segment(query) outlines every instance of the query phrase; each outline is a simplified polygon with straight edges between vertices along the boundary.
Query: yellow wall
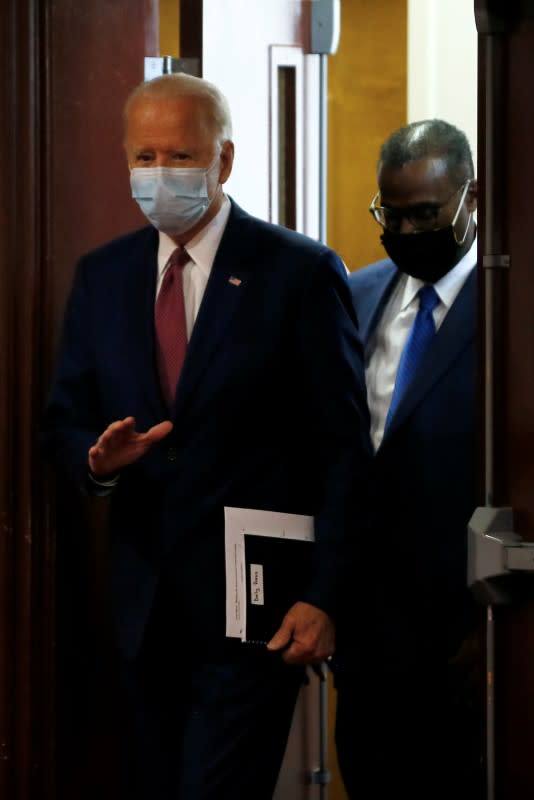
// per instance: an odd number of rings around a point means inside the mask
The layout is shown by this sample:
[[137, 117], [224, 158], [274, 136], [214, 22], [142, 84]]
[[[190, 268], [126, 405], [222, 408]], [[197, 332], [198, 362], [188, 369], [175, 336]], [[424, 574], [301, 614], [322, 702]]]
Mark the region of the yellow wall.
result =
[[179, 57], [179, 22], [180, 4], [179, 0], [160, 0], [159, 5], [160, 27], [160, 56], [166, 56]]
[[328, 244], [340, 254], [351, 271], [372, 261], [386, 256], [379, 240], [380, 230], [369, 214], [368, 207], [376, 189], [375, 171], [380, 144], [393, 130], [407, 122], [407, 0], [341, 0], [341, 33], [338, 51], [328, 60], [328, 227], [327, 232]]

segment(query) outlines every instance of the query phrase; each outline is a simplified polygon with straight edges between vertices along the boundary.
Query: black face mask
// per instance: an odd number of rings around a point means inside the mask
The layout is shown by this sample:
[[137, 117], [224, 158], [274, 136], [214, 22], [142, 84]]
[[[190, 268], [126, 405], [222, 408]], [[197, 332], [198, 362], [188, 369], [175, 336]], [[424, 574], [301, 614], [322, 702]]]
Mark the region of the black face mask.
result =
[[381, 236], [381, 242], [390, 258], [401, 271], [427, 283], [435, 283], [456, 265], [461, 258], [463, 242], [459, 244], [455, 237], [453, 226], [449, 225], [435, 230], [404, 234], [392, 232], [386, 229]]

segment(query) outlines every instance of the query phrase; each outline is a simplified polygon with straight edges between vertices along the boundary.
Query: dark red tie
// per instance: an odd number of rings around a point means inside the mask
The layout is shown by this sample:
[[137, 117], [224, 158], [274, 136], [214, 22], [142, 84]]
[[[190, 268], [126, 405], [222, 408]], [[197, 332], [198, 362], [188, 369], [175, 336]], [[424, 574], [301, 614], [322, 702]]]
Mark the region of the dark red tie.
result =
[[187, 346], [187, 333], [183, 287], [183, 267], [190, 259], [187, 253], [183, 247], [179, 247], [171, 253], [156, 302], [155, 317], [157, 360], [162, 392], [170, 409], [173, 405], [178, 381], [184, 360]]

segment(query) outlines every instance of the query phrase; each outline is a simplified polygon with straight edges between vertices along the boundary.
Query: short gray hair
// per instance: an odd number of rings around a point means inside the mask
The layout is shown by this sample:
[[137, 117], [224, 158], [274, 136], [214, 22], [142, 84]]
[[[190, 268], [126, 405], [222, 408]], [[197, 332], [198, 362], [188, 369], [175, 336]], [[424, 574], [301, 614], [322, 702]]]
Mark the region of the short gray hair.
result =
[[460, 181], [474, 178], [474, 168], [471, 148], [465, 133], [450, 123], [440, 119], [427, 119], [408, 124], [393, 132], [381, 146], [379, 157], [378, 167], [401, 168], [404, 164], [427, 157], [436, 157], [444, 159], [451, 177]]
[[215, 85], [203, 79], [184, 73], [171, 73], [143, 82], [133, 89], [126, 101], [123, 118], [127, 121], [130, 108], [133, 102], [140, 97], [157, 97], [162, 98], [195, 97], [205, 100], [207, 105], [209, 118], [220, 144], [227, 140], [232, 140], [232, 122], [230, 109], [227, 99]]

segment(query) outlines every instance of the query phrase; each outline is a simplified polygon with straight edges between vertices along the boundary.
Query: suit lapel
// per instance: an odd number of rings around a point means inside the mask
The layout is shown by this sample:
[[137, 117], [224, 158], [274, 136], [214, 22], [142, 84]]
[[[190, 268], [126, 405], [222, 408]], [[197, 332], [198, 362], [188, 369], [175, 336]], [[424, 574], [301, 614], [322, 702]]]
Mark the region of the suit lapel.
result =
[[223, 340], [225, 332], [240, 302], [249, 279], [249, 271], [236, 243], [233, 220], [231, 216], [218, 249], [189, 343], [185, 360], [178, 386], [174, 413], [177, 415], [207, 368], [213, 355]]
[[367, 286], [363, 292], [360, 288], [359, 293], [362, 299], [357, 308], [358, 325], [362, 341], [366, 347], [382, 315], [384, 309], [399, 278], [400, 273], [391, 262], [391, 268], [376, 274], [372, 283]]
[[444, 320], [428, 352], [419, 367], [416, 377], [400, 402], [396, 412], [385, 433], [383, 442], [387, 440], [389, 436], [417, 406], [421, 400], [449, 368], [451, 364], [458, 356], [474, 339], [476, 332], [476, 288], [477, 276], [476, 269], [473, 269]]
[[126, 334], [129, 356], [128, 362], [128, 372], [136, 381], [140, 391], [156, 417], [163, 418], [165, 414], [154, 357], [154, 303], [157, 275], [157, 233], [151, 229], [145, 239], [140, 244], [137, 240], [128, 257], [126, 265], [125, 285], [126, 301], [124, 305], [126, 312]]

